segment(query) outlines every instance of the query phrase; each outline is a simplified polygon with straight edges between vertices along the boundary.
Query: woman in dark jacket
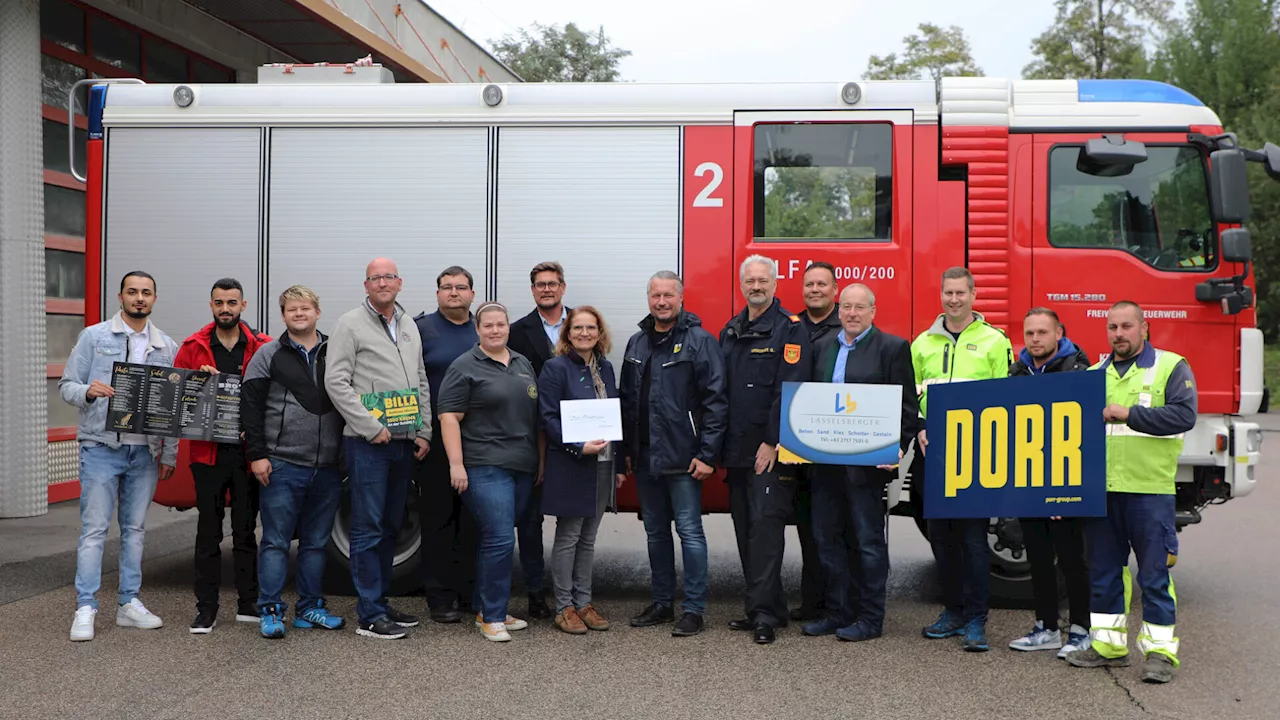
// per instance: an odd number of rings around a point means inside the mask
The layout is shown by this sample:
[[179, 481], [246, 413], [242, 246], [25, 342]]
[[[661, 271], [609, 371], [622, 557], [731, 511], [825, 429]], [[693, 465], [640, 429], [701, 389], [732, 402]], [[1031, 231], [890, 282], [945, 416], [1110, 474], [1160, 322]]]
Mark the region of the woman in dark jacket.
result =
[[618, 398], [615, 373], [606, 356], [610, 349], [609, 335], [601, 314], [589, 305], [573, 308], [563, 325], [554, 357], [545, 364], [538, 380], [539, 407], [547, 442], [543, 488], [543, 514], [558, 517], [552, 555], [552, 573], [557, 605], [556, 626], [570, 634], [584, 634], [591, 630], [608, 630], [609, 624], [591, 604], [591, 584], [595, 538], [606, 507], [616, 508], [616, 489], [625, 481], [619, 441], [596, 440], [583, 443], [563, 443], [560, 401]]

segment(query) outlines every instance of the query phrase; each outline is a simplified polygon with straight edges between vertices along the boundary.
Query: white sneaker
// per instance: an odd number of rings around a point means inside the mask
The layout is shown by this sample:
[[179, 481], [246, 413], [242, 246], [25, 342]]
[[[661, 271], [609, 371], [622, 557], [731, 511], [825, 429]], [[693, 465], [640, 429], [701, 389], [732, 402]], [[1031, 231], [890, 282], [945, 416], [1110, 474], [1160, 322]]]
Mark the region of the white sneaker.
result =
[[503, 642], [511, 640], [511, 636], [507, 630], [505, 623], [482, 623], [480, 627], [480, 631], [485, 638], [491, 641]]
[[[494, 625], [502, 624], [507, 631], [517, 631], [525, 629], [529, 626], [526, 620], [520, 619], [508, 614], [505, 619], [505, 623], [491, 623]], [[483, 620], [482, 613], [477, 613], [475, 621], [476, 627], [482, 629], [486, 623]]]
[[1054, 650], [1062, 647], [1061, 635], [1058, 630], [1048, 630], [1043, 627], [1043, 622], [1037, 621], [1035, 627], [1027, 634], [1010, 642], [1009, 647], [1016, 650], [1026, 651], [1043, 650]]
[[95, 630], [94, 621], [98, 610], [88, 605], [84, 605], [77, 609], [70, 632], [70, 641], [86, 641], [93, 640], [95, 635]]
[[1069, 654], [1078, 650], [1082, 651], [1091, 648], [1091, 635], [1087, 629], [1075, 624], [1070, 627], [1069, 636], [1069, 642], [1061, 648], [1057, 656], [1059, 658], [1066, 658]]
[[162, 619], [152, 613], [135, 597], [130, 602], [117, 607], [116, 624], [122, 627], [134, 627], [142, 629], [155, 629], [163, 626]]

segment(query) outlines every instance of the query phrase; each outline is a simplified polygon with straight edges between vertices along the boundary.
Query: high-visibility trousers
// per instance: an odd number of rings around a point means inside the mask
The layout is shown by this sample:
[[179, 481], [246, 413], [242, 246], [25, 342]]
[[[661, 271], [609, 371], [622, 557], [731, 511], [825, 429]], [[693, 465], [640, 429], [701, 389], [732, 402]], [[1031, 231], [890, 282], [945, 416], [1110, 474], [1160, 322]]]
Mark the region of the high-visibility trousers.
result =
[[1177, 668], [1179, 639], [1174, 635], [1176, 615], [1176, 592], [1170, 570], [1176, 562], [1178, 547], [1175, 520], [1175, 500], [1174, 495], [1108, 492], [1108, 513], [1106, 517], [1088, 519], [1087, 530], [1091, 595], [1091, 633], [1093, 648], [1104, 657], [1122, 657], [1127, 654], [1128, 616], [1132, 594], [1132, 580], [1129, 568], [1130, 550], [1137, 558], [1138, 584], [1142, 592], [1142, 627], [1138, 637], [1138, 649], [1145, 656], [1153, 652], [1167, 656]]

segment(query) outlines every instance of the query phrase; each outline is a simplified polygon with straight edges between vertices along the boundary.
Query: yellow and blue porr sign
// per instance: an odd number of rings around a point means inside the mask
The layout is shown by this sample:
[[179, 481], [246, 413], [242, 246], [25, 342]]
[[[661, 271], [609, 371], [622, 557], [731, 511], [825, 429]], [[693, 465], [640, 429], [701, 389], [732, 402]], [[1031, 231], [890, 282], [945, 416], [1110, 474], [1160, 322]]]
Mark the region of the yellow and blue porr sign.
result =
[[1011, 517], [1100, 517], [1106, 514], [1105, 427], [1102, 416], [1105, 399], [1105, 376], [1103, 372], [1085, 371], [933, 385], [929, 389], [924, 489], [924, 517], [929, 519]]

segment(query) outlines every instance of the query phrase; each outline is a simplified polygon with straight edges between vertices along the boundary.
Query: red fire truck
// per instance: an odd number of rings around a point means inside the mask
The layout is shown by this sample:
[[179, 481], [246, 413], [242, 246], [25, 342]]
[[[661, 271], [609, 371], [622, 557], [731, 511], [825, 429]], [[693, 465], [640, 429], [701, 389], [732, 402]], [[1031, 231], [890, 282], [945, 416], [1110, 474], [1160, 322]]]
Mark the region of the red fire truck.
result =
[[[400, 301], [412, 314], [435, 309], [433, 279], [446, 265], [463, 265], [475, 274], [477, 298], [502, 300], [520, 314], [532, 305], [526, 274], [537, 261], [558, 260], [566, 269], [566, 303], [597, 305], [621, 340], [647, 312], [645, 282], [656, 270], [675, 269], [686, 281], [686, 304], [714, 334], [744, 303], [737, 284], [738, 263], [755, 252], [776, 260], [783, 306], [802, 312], [801, 277], [810, 261], [831, 262], [840, 284], [859, 281], [874, 289], [883, 330], [914, 338], [940, 313], [940, 275], [947, 266], [967, 266], [977, 278], [977, 309], [1021, 346], [1021, 316], [1032, 305], [1057, 310], [1074, 340], [1096, 358], [1106, 354], [1105, 309], [1120, 298], [1137, 301], [1147, 310], [1151, 342], [1187, 356], [1199, 382], [1199, 421], [1186, 438], [1178, 476], [1178, 523], [1198, 523], [1204, 506], [1247, 495], [1255, 486], [1262, 432], [1247, 419], [1262, 401], [1262, 335], [1256, 327], [1248, 230], [1247, 161], [1262, 162], [1272, 178], [1280, 178], [1280, 148], [1245, 150], [1201, 101], [1174, 87], [1149, 81], [964, 78], [924, 81], [698, 84], [397, 84], [376, 64], [263, 67], [255, 84], [96, 84], [89, 103], [86, 323], [94, 323], [116, 311], [115, 284], [126, 271], [142, 267], [159, 280], [154, 323], [179, 340], [208, 321], [210, 283], [223, 275], [241, 279], [249, 304], [245, 319], [270, 335], [284, 332], [274, 299], [294, 282], [315, 288], [322, 302], [321, 328], [363, 299], [362, 270], [375, 255], [395, 259], [405, 279]], [[993, 517], [990, 536], [994, 596], [1029, 596], [1029, 570], [1016, 522]], [[410, 509], [396, 554], [397, 593], [412, 587], [420, 546], [416, 512]], [[174, 478], [160, 483], [155, 502], [183, 509], [195, 504], [185, 456]], [[919, 517], [906, 462], [888, 493], [894, 515]], [[346, 572], [346, 508], [334, 529], [335, 575]], [[705, 511], [727, 512], [727, 490], [716, 481], [706, 483]], [[639, 509], [630, 483], [622, 490], [623, 509]]]

